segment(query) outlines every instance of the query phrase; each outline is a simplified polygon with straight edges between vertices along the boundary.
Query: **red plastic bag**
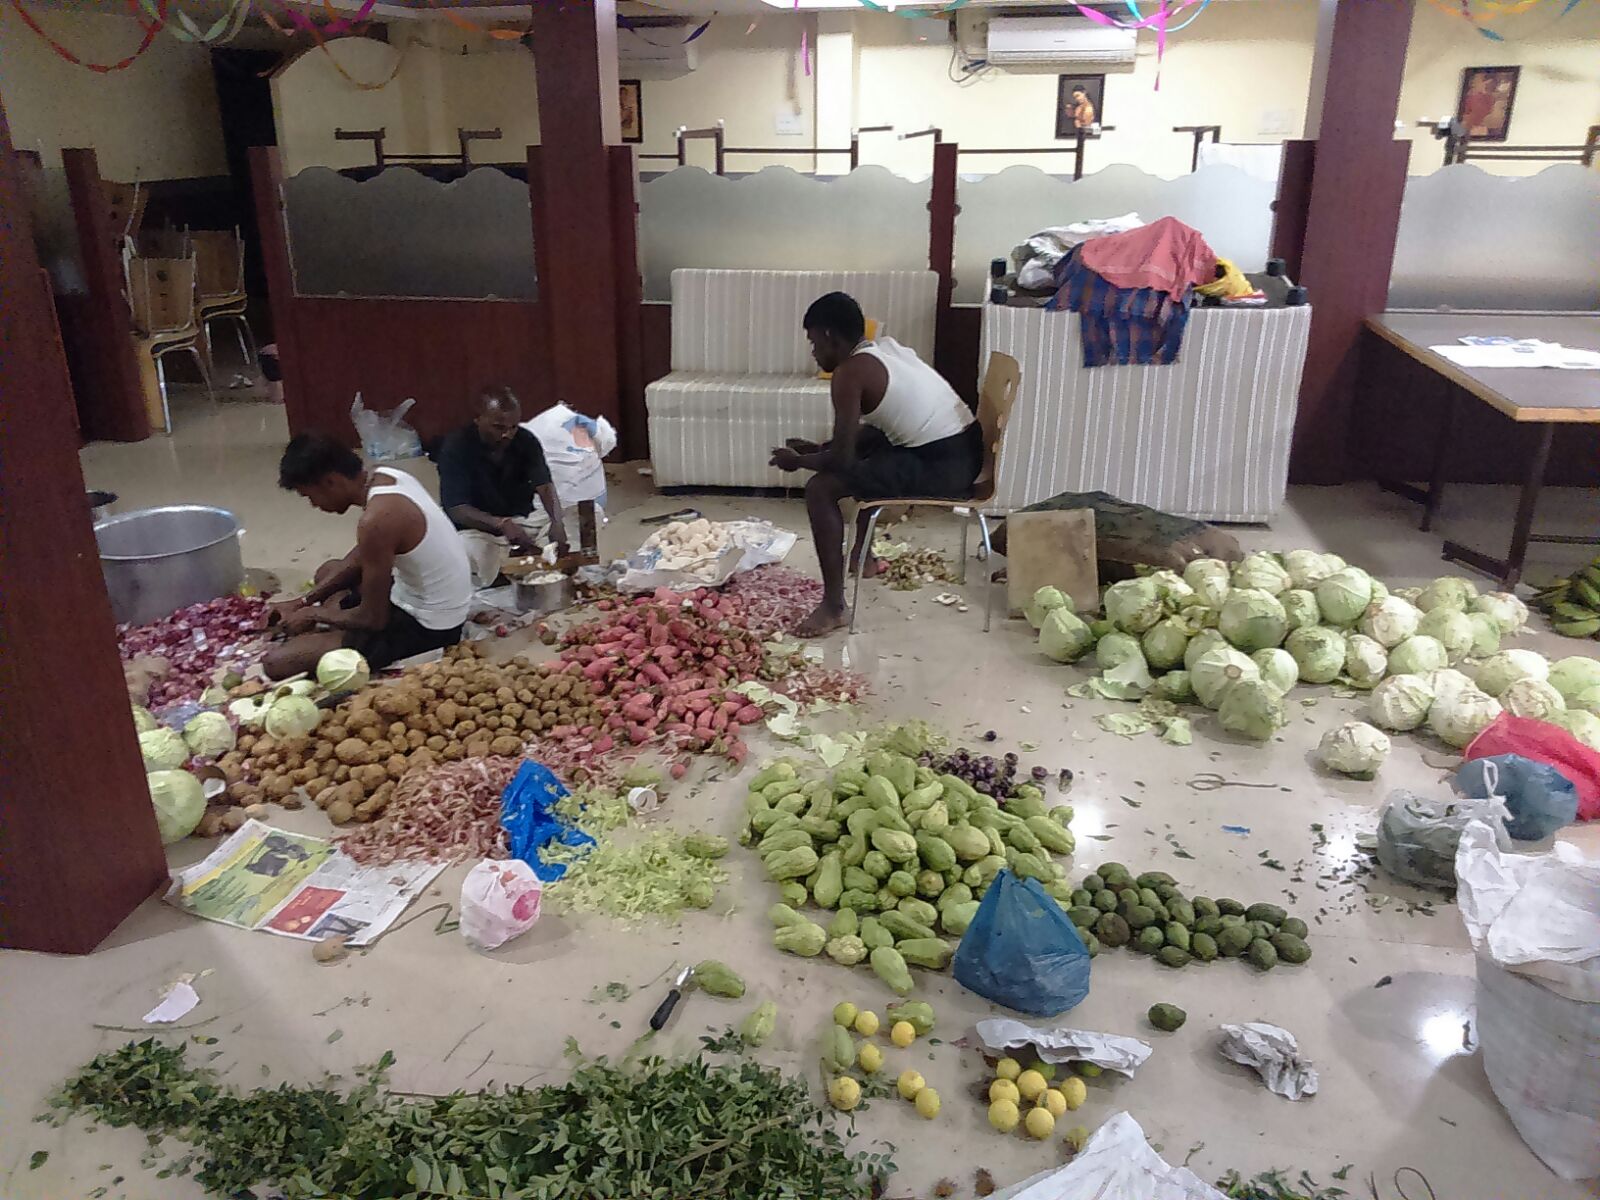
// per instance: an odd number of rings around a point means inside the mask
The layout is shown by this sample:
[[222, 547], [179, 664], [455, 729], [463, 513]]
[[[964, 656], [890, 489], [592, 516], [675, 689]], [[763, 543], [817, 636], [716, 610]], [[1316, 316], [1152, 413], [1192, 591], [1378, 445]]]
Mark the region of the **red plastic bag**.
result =
[[1548, 722], [1504, 713], [1482, 731], [1467, 747], [1464, 757], [1469, 760], [1504, 754], [1517, 754], [1536, 762], [1547, 763], [1572, 781], [1577, 791], [1579, 820], [1600, 820], [1600, 753], [1590, 749], [1566, 731]]

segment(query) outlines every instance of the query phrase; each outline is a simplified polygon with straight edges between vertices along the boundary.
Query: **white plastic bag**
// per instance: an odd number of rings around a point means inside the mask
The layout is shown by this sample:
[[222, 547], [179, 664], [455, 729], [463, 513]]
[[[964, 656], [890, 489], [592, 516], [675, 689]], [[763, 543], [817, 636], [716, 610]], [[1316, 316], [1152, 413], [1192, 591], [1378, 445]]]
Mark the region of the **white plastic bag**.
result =
[[1492, 1089], [1527, 1145], [1557, 1176], [1574, 1181], [1600, 1175], [1600, 1002], [1600, 860], [1584, 859], [1572, 845], [1558, 843], [1551, 852], [1539, 855], [1503, 854], [1489, 825], [1474, 821], [1462, 835], [1456, 866], [1459, 909], [1478, 956], [1477, 1024], [1485, 1071]]
[[419, 436], [403, 419], [415, 400], [410, 397], [389, 412], [379, 412], [365, 408], [361, 394], [357, 392], [351, 408], [351, 419], [361, 442], [363, 456], [371, 463], [391, 461], [419, 456], [422, 452]]
[[531, 867], [520, 858], [501, 861], [486, 860], [474, 865], [463, 882], [460, 903], [460, 931], [468, 943], [479, 949], [491, 950], [524, 933], [535, 924], [540, 914], [542, 887]]
[[606, 418], [591, 418], [578, 413], [565, 404], [557, 404], [522, 424], [539, 439], [561, 506], [567, 509], [586, 499], [604, 504], [606, 497], [606, 484], [602, 459], [615, 448], [617, 440], [615, 429]]
[[1139, 1124], [1126, 1112], [1118, 1112], [1105, 1121], [1068, 1165], [1043, 1172], [993, 1195], [992, 1200], [1227, 1200], [1222, 1194], [1186, 1168], [1171, 1166], [1150, 1146]]

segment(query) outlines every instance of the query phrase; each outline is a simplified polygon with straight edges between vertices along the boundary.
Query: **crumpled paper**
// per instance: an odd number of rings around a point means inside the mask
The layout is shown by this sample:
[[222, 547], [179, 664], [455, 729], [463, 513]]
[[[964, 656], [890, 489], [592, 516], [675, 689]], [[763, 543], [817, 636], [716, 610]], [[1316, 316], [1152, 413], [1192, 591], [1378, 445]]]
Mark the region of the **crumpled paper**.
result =
[[1256, 1022], [1221, 1026], [1222, 1040], [1218, 1048], [1223, 1056], [1235, 1062], [1255, 1069], [1270, 1090], [1291, 1100], [1298, 1100], [1318, 1092], [1318, 1076], [1313, 1063], [1300, 1057], [1297, 1041], [1289, 1031], [1274, 1025]]
[[1054, 1063], [1082, 1061], [1132, 1077], [1135, 1071], [1153, 1052], [1147, 1043], [1131, 1037], [1073, 1029], [1063, 1026], [1041, 1029], [1007, 1017], [979, 1021], [973, 1030], [985, 1049], [998, 1055], [1016, 1047], [1032, 1045], [1042, 1061]]
[[171, 1023], [179, 1020], [193, 1010], [200, 1003], [200, 998], [192, 983], [196, 977], [191, 974], [181, 976], [169, 986], [159, 1004], [146, 1013], [142, 1019], [145, 1023]]
[[1224, 1195], [1184, 1167], [1173, 1167], [1151, 1148], [1140, 1126], [1127, 1112], [1119, 1112], [1106, 1119], [1068, 1166], [1047, 1170], [994, 1194], [990, 1200], [1226, 1200]]

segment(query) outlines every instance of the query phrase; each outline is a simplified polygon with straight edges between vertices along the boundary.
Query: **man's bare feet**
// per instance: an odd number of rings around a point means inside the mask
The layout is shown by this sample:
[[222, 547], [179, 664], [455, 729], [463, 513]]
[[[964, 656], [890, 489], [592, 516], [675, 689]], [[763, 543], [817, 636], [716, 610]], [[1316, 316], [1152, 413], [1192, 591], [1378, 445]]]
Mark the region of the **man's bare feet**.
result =
[[796, 637], [819, 637], [848, 625], [851, 613], [848, 607], [841, 606], [835, 607], [824, 602], [819, 604], [795, 630]]
[[[887, 566], [886, 561], [875, 556], [869, 555], [866, 560], [861, 573], [863, 578], [873, 578], [883, 573]], [[854, 573], [855, 565], [859, 558], [859, 554], [851, 558], [850, 570]]]

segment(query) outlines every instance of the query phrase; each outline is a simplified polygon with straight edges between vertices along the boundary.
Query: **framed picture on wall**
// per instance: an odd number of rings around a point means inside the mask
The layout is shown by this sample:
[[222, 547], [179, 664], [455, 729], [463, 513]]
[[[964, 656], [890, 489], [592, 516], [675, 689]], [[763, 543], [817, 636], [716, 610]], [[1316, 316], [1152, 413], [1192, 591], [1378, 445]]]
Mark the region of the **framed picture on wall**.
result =
[[1098, 126], [1104, 122], [1103, 103], [1106, 75], [1062, 75], [1058, 77], [1058, 93], [1056, 119], [1056, 139], [1075, 138], [1080, 130], [1094, 136], [1098, 135]]
[[1519, 65], [1502, 66], [1470, 67], [1463, 70], [1457, 116], [1472, 142], [1506, 142], [1520, 71]]
[[626, 143], [643, 143], [642, 95], [641, 82], [637, 80], [620, 80], [620, 104], [622, 140]]

